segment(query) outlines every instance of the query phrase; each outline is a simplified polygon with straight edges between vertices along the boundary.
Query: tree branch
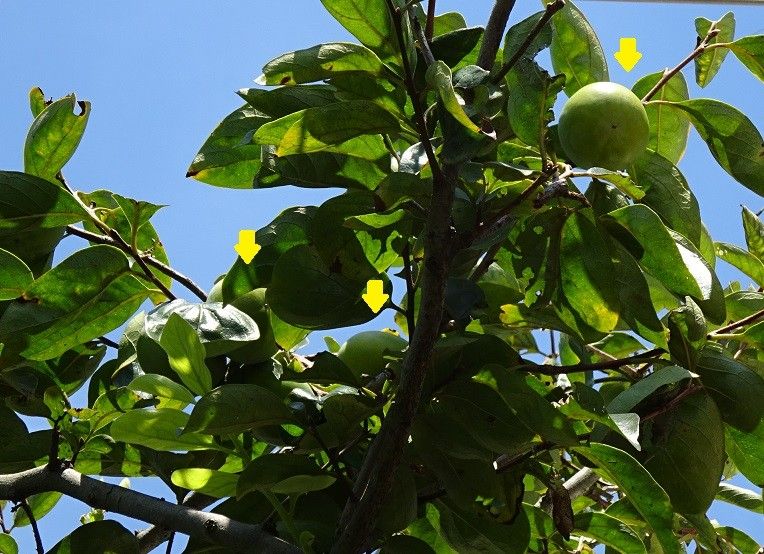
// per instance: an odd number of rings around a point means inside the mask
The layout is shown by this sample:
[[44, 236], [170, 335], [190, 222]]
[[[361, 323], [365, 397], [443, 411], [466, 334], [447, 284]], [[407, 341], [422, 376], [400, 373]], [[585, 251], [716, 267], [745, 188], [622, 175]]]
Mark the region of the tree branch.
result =
[[764, 310], [761, 310], [746, 317], [722, 327], [708, 334], [707, 338], [711, 339], [720, 338], [716, 335], [721, 335], [753, 323], [755, 323], [764, 318]]
[[71, 469], [52, 471], [46, 466], [43, 466], [13, 474], [0, 475], [0, 498], [17, 501], [38, 493], [56, 491], [81, 501], [91, 506], [141, 520], [214, 543], [232, 550], [247, 552], [257, 551], [290, 554], [301, 552], [297, 547], [264, 532], [260, 526], [237, 522], [222, 515], [198, 511], [181, 505], [177, 505], [133, 490], [99, 481]]
[[540, 33], [555, 13], [561, 10], [565, 4], [565, 0], [556, 0], [546, 5], [545, 12], [539, 20], [534, 26], [515, 54], [509, 60], [505, 61], [498, 73], [492, 79], [494, 84], [500, 83], [508, 73], [525, 53], [534, 40]]
[[695, 49], [683, 60], [671, 70], [666, 70], [660, 79], [642, 99], [642, 102], [647, 102], [674, 76], [682, 70], [685, 66], [704, 53], [708, 46], [711, 39], [712, 39], [721, 31], [713, 26], [709, 30], [706, 36], [702, 39], [698, 38], [698, 43]]
[[429, 0], [427, 8], [427, 15], [425, 31], [425, 36], [428, 41], [432, 40], [434, 32], [434, 22], [436, 10], [436, 0]]
[[[139, 542], [139, 552], [142, 554], [148, 554], [161, 544], [168, 540], [173, 533], [173, 531], [165, 527], [157, 525], [153, 525], [135, 534]], [[203, 510], [218, 501], [219, 499], [202, 494], [191, 492], [181, 504], [186, 507], [197, 510]]]
[[[424, 232], [424, 260], [421, 280], [422, 294], [418, 320], [402, 365], [400, 380], [396, 395], [377, 435], [369, 448], [356, 480], [353, 494], [346, 503], [338, 525], [339, 536], [331, 552], [343, 554], [356, 554], [366, 548], [370, 542], [378, 513], [391, 486], [409, 436], [410, 428], [419, 405], [423, 385], [432, 350], [438, 337], [443, 311], [446, 281], [451, 258], [452, 232], [450, 222], [456, 176], [452, 168], [441, 169], [432, 150], [421, 103], [413, 87], [413, 75], [408, 65], [400, 11], [387, 0], [395, 25], [399, 46], [407, 73], [405, 77], [409, 94], [413, 103], [421, 139], [433, 169], [433, 192], [431, 206]], [[420, 46], [428, 49], [426, 42]]]
[[403, 271], [406, 287], [406, 317], [409, 337], [413, 336], [415, 329], [415, 295], [416, 293], [413, 280], [410, 250], [410, 245], [408, 242], [404, 247], [402, 255], [404, 264]]
[[515, 0], [496, 0], [484, 33], [481, 47], [477, 61], [477, 65], [488, 71], [492, 70], [499, 49], [510, 14], [515, 4]]
[[599, 370], [619, 369], [623, 366], [648, 360], [658, 357], [665, 352], [661, 348], [657, 348], [646, 352], [632, 356], [620, 359], [608, 360], [596, 363], [555, 366], [543, 364], [528, 364], [519, 366], [515, 369], [522, 371], [542, 374], [551, 376], [588, 371]]
[[[203, 301], [206, 301], [207, 296], [204, 290], [196, 284], [193, 280], [148, 254], [141, 253], [136, 257], [131, 251], [127, 253], [135, 258], [140, 257], [146, 264], [155, 268], [164, 274], [170, 277], [188, 289]], [[68, 225], [66, 229], [67, 234], [80, 237], [94, 243], [110, 245], [123, 250], [124, 248], [120, 243], [111, 237], [82, 229], [72, 225]]]

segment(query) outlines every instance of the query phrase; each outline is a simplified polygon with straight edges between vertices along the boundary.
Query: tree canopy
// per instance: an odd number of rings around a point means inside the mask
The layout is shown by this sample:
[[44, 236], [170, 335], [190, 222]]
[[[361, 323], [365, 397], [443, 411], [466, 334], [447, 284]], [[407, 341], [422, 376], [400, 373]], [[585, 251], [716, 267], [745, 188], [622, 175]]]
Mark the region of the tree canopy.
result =
[[[87, 127], [91, 104], [69, 95], [54, 101], [36, 87], [29, 94], [33, 120], [23, 150], [24, 171], [0, 171], [0, 412], [0, 498], [12, 503], [13, 520], [0, 519], [0, 553], [16, 553], [13, 529], [33, 525], [38, 553], [46, 552], [37, 525], [64, 494], [93, 507], [80, 526], [47, 552], [148, 552], [178, 532], [191, 536], [186, 552], [589, 553], [598, 545], [617, 553], [755, 552], [761, 547], [731, 522], [712, 522], [705, 513], [716, 499], [762, 514], [762, 494], [727, 482], [738, 473], [760, 488], [764, 481], [764, 227], [757, 213], [742, 207], [745, 246], [714, 241], [703, 223], [693, 188], [678, 167], [692, 128], [706, 142], [710, 155], [738, 184], [764, 196], [764, 139], [750, 118], [733, 106], [713, 98], [690, 98], [684, 68], [692, 64], [702, 88], [734, 57], [764, 82], [764, 35], [736, 37], [734, 15], [694, 21], [698, 39], [673, 69], [647, 74], [619, 95], [632, 103], [627, 123], [595, 93], [591, 110], [558, 127], [557, 101], [609, 78], [606, 54], [583, 12], [571, 0], [555, 0], [521, 22], [510, 21], [514, 1], [497, 0], [485, 27], [469, 27], [459, 13], [436, 14], [436, 0], [321, 0], [327, 11], [359, 41], [326, 43], [286, 53], [266, 63], [255, 87], [238, 91], [242, 103], [212, 131], [187, 169], [187, 177], [221, 188], [258, 189], [290, 185], [343, 190], [320, 205], [287, 208], [263, 228], [242, 233], [240, 255], [207, 293], [172, 265], [151, 218], [164, 206], [103, 190], [81, 191], [63, 175]], [[96, 476], [156, 476], [176, 495], [172, 502], [100, 481]], [[325, 350], [304, 349], [309, 333], [369, 324], [343, 345], [327, 338]], [[738, 268], [745, 280], [723, 286], [714, 270], [718, 259]], [[83, 240], [83, 248], [54, 264], [55, 248], [67, 236]], [[136, 534], [108, 517], [114, 512], [151, 524]], [[393, 310], [397, 329], [372, 329], [380, 310]], [[29, 432], [29, 417], [48, 421], [49, 429]], [[85, 387], [88, 404], [75, 406], [69, 397]], [[537, 56], [548, 49], [552, 67], [543, 67]], [[579, 167], [584, 158], [612, 167]], [[643, 111], [647, 124], [643, 141], [638, 135]], [[119, 341], [106, 336], [122, 328]]]

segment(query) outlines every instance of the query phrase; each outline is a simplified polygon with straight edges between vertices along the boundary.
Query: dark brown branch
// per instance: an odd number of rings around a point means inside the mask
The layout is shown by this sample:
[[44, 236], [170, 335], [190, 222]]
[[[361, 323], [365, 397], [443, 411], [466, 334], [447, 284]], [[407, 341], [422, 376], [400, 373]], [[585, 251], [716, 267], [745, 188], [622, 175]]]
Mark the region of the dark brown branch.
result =
[[427, 15], [425, 31], [425, 36], [428, 41], [432, 40], [434, 32], [434, 23], [436, 11], [436, 0], [429, 0], [427, 8]]
[[403, 271], [404, 278], [406, 285], [406, 317], [409, 337], [413, 336], [415, 329], [415, 295], [416, 293], [413, 280], [410, 250], [410, 244], [406, 243], [402, 254], [404, 266]]
[[764, 310], [761, 310], [746, 317], [722, 327], [708, 334], [708, 339], [714, 339], [716, 335], [724, 334], [729, 332], [759, 321], [759, 320], [764, 319]]
[[37, 554], [44, 554], [45, 550], [42, 541], [41, 536], [37, 522], [33, 512], [25, 497], [18, 502], [18, 506], [25, 512], [32, 528], [36, 547]]
[[556, 366], [543, 364], [528, 364], [516, 367], [516, 370], [553, 376], [572, 373], [599, 370], [610, 370], [619, 369], [624, 366], [634, 363], [644, 362], [646, 360], [656, 358], [665, 352], [661, 349], [657, 348], [646, 352], [625, 358], [609, 360], [595, 363]]
[[[418, 409], [423, 385], [431, 353], [438, 336], [442, 317], [446, 282], [451, 256], [452, 233], [450, 219], [456, 177], [451, 168], [441, 169], [434, 154], [424, 119], [424, 110], [413, 86], [413, 73], [408, 65], [400, 11], [388, 0], [388, 5], [394, 20], [398, 42], [406, 72], [405, 79], [408, 91], [414, 106], [418, 130], [433, 171], [433, 188], [432, 201], [424, 233], [424, 260], [421, 280], [422, 294], [418, 320], [403, 362], [398, 389], [380, 430], [369, 448], [355, 482], [354, 493], [347, 501], [338, 525], [339, 536], [331, 552], [343, 554], [356, 554], [364, 550], [370, 542], [378, 513], [392, 484], [396, 469], [400, 463], [414, 417]], [[420, 47], [429, 50], [425, 41]]]
[[511, 69], [523, 56], [532, 43], [551, 19], [553, 15], [562, 9], [565, 4], [565, 0], [555, 0], [547, 5], [542, 16], [532, 29], [515, 54], [509, 60], [505, 61], [498, 73], [492, 79], [495, 85], [500, 83]]
[[642, 102], [647, 102], [672, 78], [678, 73], [687, 65], [695, 59], [704, 53], [708, 46], [710, 41], [719, 33], [719, 29], [712, 26], [708, 33], [703, 39], [699, 39], [697, 46], [690, 54], [671, 70], [666, 70], [663, 75], [659, 80], [642, 99]]
[[492, 69], [495, 62], [511, 12], [515, 4], [515, 0], [496, 0], [484, 33], [481, 48], [478, 55], [477, 65], [488, 71]]
[[297, 547], [264, 532], [260, 526], [242, 523], [218, 514], [203, 512], [162, 500], [133, 490], [103, 482], [70, 469], [51, 471], [46, 465], [14, 474], [0, 475], [0, 498], [17, 501], [39, 493], [56, 491], [81, 501], [92, 507], [102, 509], [144, 521], [211, 542], [234, 551], [296, 554], [300, 552]]
[[[204, 290], [188, 277], [180, 273], [176, 270], [153, 257], [142, 252], [139, 257], [148, 265], [153, 267], [174, 280], [184, 286], [202, 300], [206, 302], [207, 296]], [[80, 237], [94, 243], [110, 245], [124, 250], [124, 247], [119, 242], [108, 236], [88, 231], [69, 224], [66, 229], [67, 234]], [[133, 256], [132, 249], [130, 249], [129, 255]]]

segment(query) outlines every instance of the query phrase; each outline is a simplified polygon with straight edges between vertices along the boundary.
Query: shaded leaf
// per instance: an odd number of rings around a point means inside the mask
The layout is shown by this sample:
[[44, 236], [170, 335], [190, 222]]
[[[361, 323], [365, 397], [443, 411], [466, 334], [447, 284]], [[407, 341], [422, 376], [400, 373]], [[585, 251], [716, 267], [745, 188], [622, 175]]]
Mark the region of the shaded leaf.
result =
[[631, 412], [641, 402], [660, 388], [666, 386], [672, 385], [692, 378], [692, 374], [686, 369], [676, 366], [667, 366], [660, 369], [633, 384], [617, 396], [608, 404], [607, 409], [609, 413], [624, 413]]
[[673, 533], [673, 511], [669, 498], [664, 490], [638, 461], [625, 452], [605, 444], [592, 443], [589, 447], [579, 447], [574, 450], [596, 464], [598, 472], [602, 473], [608, 480], [619, 487], [652, 529], [665, 554], [679, 554], [683, 551]]
[[252, 491], [267, 491], [278, 494], [298, 494], [325, 489], [333, 484], [336, 479], [324, 472], [307, 456], [291, 453], [266, 454], [259, 457], [248, 464], [240, 475], [237, 487], [237, 496], [241, 497]]
[[623, 554], [643, 554], [647, 552], [644, 544], [629, 526], [614, 517], [604, 513], [584, 512], [576, 515], [574, 521], [574, 534], [591, 538]]
[[762, 420], [756, 428], [750, 432], [744, 432], [732, 427], [726, 427], [726, 452], [739, 471], [754, 484], [760, 487], [764, 487], [764, 420]]
[[213, 435], [224, 434], [237, 434], [245, 430], [263, 426], [277, 425], [293, 421], [291, 412], [277, 395], [269, 390], [256, 385], [242, 384], [227, 384], [210, 391], [196, 403], [183, 432], [188, 433], [199, 432]]
[[34, 279], [32, 272], [24, 262], [12, 253], [6, 250], [0, 249], [0, 300], [10, 300], [20, 297], [33, 281]]
[[81, 221], [87, 217], [80, 205], [61, 187], [32, 175], [18, 172], [0, 171], [0, 231], [11, 230], [15, 232], [28, 229], [50, 229]]
[[117, 522], [112, 520], [105, 520], [89, 523], [79, 527], [55, 545], [47, 554], [76, 554], [84, 552], [107, 552], [111, 554], [137, 554], [139, 550], [138, 540], [134, 534]]
[[553, 119], [552, 107], [565, 82], [564, 78], [560, 75], [552, 76], [531, 59], [522, 57], [507, 74], [506, 79], [509, 93], [508, 110], [509, 119], [513, 130], [522, 141], [531, 146], [538, 146], [549, 122]]

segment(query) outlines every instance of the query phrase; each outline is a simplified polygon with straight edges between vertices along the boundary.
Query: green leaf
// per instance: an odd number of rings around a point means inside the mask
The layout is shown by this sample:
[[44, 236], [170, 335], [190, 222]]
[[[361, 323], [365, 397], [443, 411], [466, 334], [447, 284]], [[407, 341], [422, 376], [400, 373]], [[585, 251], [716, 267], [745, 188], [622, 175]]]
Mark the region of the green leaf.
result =
[[437, 500], [434, 504], [437, 510], [437, 520], [432, 517], [428, 508], [428, 519], [439, 531], [441, 535], [452, 548], [458, 552], [476, 552], [496, 554], [520, 554], [526, 552], [530, 537], [530, 525], [524, 511], [521, 511], [511, 524], [501, 524], [493, 520], [486, 514], [466, 510], [449, 501]]
[[291, 85], [321, 81], [340, 75], [350, 73], [363, 73], [375, 76], [382, 76], [385, 72], [385, 68], [382, 62], [375, 53], [363, 46], [351, 43], [339, 42], [318, 45], [313, 47], [281, 55], [267, 63], [263, 69], [263, 75], [256, 80], [257, 84], [268, 85]]
[[553, 33], [551, 45], [552, 64], [556, 73], [564, 73], [566, 77], [565, 92], [570, 96], [582, 87], [590, 83], [609, 80], [606, 57], [604, 51], [596, 34], [584, 15], [572, 1], [568, 0], [564, 8], [555, 14], [551, 21]]
[[261, 145], [252, 142], [252, 134], [261, 126], [272, 119], [252, 107], [244, 105], [225, 117], [212, 132], [202, 146], [189, 167], [186, 176], [211, 185], [230, 188], [252, 189], [254, 178], [261, 166]]
[[385, 0], [321, 0], [322, 4], [337, 21], [363, 44], [376, 52], [385, 60], [397, 52], [391, 17]]
[[32, 175], [18, 172], [0, 171], [0, 231], [11, 230], [16, 232], [27, 229], [50, 229], [81, 221], [88, 217], [75, 199], [62, 188]]
[[[307, 246], [296, 246], [281, 256], [273, 269], [272, 283], [267, 292], [266, 299], [274, 313], [282, 320], [292, 325], [307, 329], [328, 329], [364, 323], [372, 319], [376, 316], [363, 301], [362, 295], [366, 287], [366, 280], [359, 281], [332, 270], [322, 258], [315, 248]], [[378, 278], [385, 281], [385, 293], [391, 293], [391, 285], [382, 273]]]
[[709, 345], [702, 353], [695, 371], [700, 375], [701, 381], [718, 406], [723, 418], [726, 423], [743, 431], [751, 432], [756, 428], [764, 414], [764, 406], [761, 401], [764, 396], [764, 380], [755, 372], [728, 355], [724, 354], [720, 348], [713, 348]]
[[49, 102], [45, 98], [43, 91], [40, 87], [33, 87], [29, 93], [30, 111], [35, 119], [47, 106]]
[[748, 510], [758, 513], [764, 513], [764, 501], [760, 493], [729, 483], [723, 482], [719, 484], [719, 488], [716, 495], [716, 499], [739, 507]]
[[684, 368], [676, 366], [668, 366], [659, 369], [642, 379], [633, 384], [628, 388], [619, 394], [608, 404], [607, 409], [609, 413], [624, 413], [631, 412], [641, 402], [660, 388], [666, 386], [674, 385], [685, 380], [692, 379], [693, 375], [689, 371]]
[[668, 313], [668, 327], [670, 332], [669, 343], [669, 350], [674, 359], [685, 367], [694, 371], [696, 369], [698, 354], [700, 350], [706, 343], [708, 329], [706, 320], [699, 306], [689, 297], [685, 297], [684, 304]]
[[239, 347], [243, 343], [257, 340], [260, 335], [257, 325], [251, 317], [232, 306], [223, 304], [219, 302], [201, 303], [191, 303], [180, 299], [163, 304], [150, 311], [146, 316], [144, 324], [145, 334], [159, 344], [166, 324], [171, 316], [177, 314], [188, 324], [193, 328], [195, 334], [204, 346], [205, 350], [205, 357], [211, 357], [226, 353]]
[[714, 242], [716, 255], [721, 259], [735, 267], [749, 277], [759, 286], [764, 286], [764, 264], [760, 259], [749, 252], [735, 245], [722, 242]]
[[645, 205], [631, 205], [611, 212], [602, 217], [610, 231], [630, 252], [639, 262], [642, 267], [658, 279], [671, 291], [682, 296], [691, 296], [699, 300], [711, 300], [715, 288], [721, 288], [715, 275], [701, 256], [690, 244], [684, 245], [664, 226], [657, 214]]
[[650, 424], [650, 447], [643, 450], [644, 466], [668, 494], [676, 511], [689, 514], [704, 513], [710, 506], [716, 493], [725, 463], [724, 428], [717, 407], [709, 395], [700, 392], [686, 398], [679, 404], [653, 419]]
[[54, 180], [58, 173], [73, 155], [84, 133], [90, 113], [90, 103], [86, 101], [80, 101], [76, 103], [80, 110], [79, 114], [74, 113], [75, 107], [75, 97], [73, 93], [50, 104], [36, 117], [29, 130], [24, 147], [24, 162], [25, 172], [49, 180]]
[[732, 43], [729, 47], [739, 60], [757, 77], [764, 82], [764, 35], [744, 36]]
[[172, 380], [162, 375], [146, 373], [137, 377], [130, 382], [128, 389], [136, 392], [140, 392], [152, 395], [159, 400], [157, 407], [162, 408], [171, 408], [182, 410], [187, 406], [195, 402], [194, 397], [188, 389]]
[[[324, 151], [330, 151], [339, 144], [364, 135], [395, 133], [399, 131], [400, 125], [397, 118], [376, 104], [367, 100], [350, 100], [350, 101], [302, 110], [263, 125], [254, 133], [253, 140], [259, 144], [276, 146], [275, 155], [284, 156]], [[355, 153], [356, 147], [351, 150], [340, 150], [340, 153]]]
[[614, 279], [614, 271], [606, 242], [595, 225], [583, 212], [574, 212], [568, 218], [563, 226], [560, 248], [560, 259], [562, 291], [574, 312], [578, 314], [586, 324], [599, 331], [610, 332], [614, 330], [619, 319], [620, 303]]
[[[36, 494], [26, 499], [37, 522], [50, 512], [56, 505], [62, 496], [62, 493], [55, 491]], [[26, 526], [31, 524], [26, 511], [27, 510], [19, 509], [14, 513], [13, 523], [13, 527], [17, 528]]]
[[76, 554], [84, 552], [102, 552], [112, 554], [137, 554], [139, 550], [138, 540], [134, 534], [117, 522], [112, 520], [105, 520], [89, 523], [79, 527], [55, 545], [47, 554]]
[[467, 23], [463, 15], [458, 12], [446, 12], [435, 17], [433, 28], [433, 35], [437, 36], [460, 29], [467, 28]]
[[144, 201], [139, 201], [113, 193], [113, 197], [122, 210], [129, 223], [131, 232], [129, 236], [131, 237], [130, 244], [137, 248], [137, 238], [140, 228], [146, 224], [149, 220], [164, 205], [157, 205]]
[[707, 144], [712, 154], [722, 168], [740, 183], [760, 195], [764, 195], [764, 157], [762, 153], [764, 149], [762, 135], [747, 116], [735, 108], [725, 103], [710, 99], [695, 99], [679, 102], [666, 102], [666, 105], [686, 113], [700, 135]]
[[4, 533], [0, 534], [0, 554], [18, 554], [18, 546], [15, 540], [11, 535]]
[[735, 466], [746, 478], [759, 487], [764, 487], [764, 420], [751, 432], [744, 432], [728, 425], [726, 429], [726, 451]]
[[753, 539], [745, 533], [732, 527], [724, 526], [715, 528], [717, 535], [723, 538], [727, 541], [735, 546], [739, 552], [743, 553], [752, 552], [757, 552], [760, 548], [759, 542]]
[[445, 62], [439, 60], [428, 67], [426, 75], [427, 83], [436, 90], [446, 110], [462, 125], [466, 128], [475, 133], [479, 133], [480, 129], [475, 123], [471, 121], [465, 112], [453, 87], [451, 70]]
[[755, 256], [760, 260], [764, 261], [764, 225], [760, 220], [759, 216], [743, 205], [742, 212], [743, 226], [745, 233], [747, 247], [749, 252]]
[[507, 371], [504, 367], [489, 366], [489, 370], [496, 383], [496, 389], [515, 415], [522, 423], [526, 427], [546, 441], [553, 442], [560, 445], [572, 445], [578, 443], [578, 439], [570, 421], [547, 400], [532, 388], [531, 383], [537, 382], [536, 378], [531, 376], [524, 376], [517, 372]]
[[552, 107], [565, 82], [562, 76], [558, 75], [553, 77], [530, 58], [522, 57], [508, 73], [506, 78], [509, 94], [508, 111], [511, 127], [522, 141], [531, 146], [538, 146], [549, 122], [553, 119]]
[[401, 534], [399, 535], [394, 535], [388, 540], [384, 544], [381, 548], [380, 554], [436, 554], [436, 550], [427, 542], [414, 536]]
[[[648, 147], [675, 164], [681, 160], [686, 148], [690, 125], [688, 118], [665, 105], [648, 101], [645, 106], [648, 117], [650, 132]], [[683, 73], [679, 72], [674, 76], [658, 91], [652, 100], [667, 101], [683, 101], [689, 99], [688, 86]], [[661, 71], [642, 77], [632, 88], [633, 93], [642, 99], [657, 83], [664, 76]]]
[[673, 511], [669, 498], [664, 490], [638, 461], [622, 450], [603, 444], [593, 443], [588, 447], [579, 447], [574, 450], [597, 465], [597, 471], [619, 487], [652, 529], [665, 554], [679, 554], [683, 551], [673, 533]]
[[684, 236], [697, 247], [700, 245], [701, 231], [701, 221], [699, 205], [697, 200], [686, 180], [678, 168], [667, 159], [652, 150], [646, 150], [644, 154], [637, 159], [630, 172], [635, 182], [645, 193], [640, 201], [658, 214], [667, 226]]
[[[704, 87], [708, 85], [717, 73], [728, 52], [727, 48], [712, 48], [708, 49], [699, 56], [695, 58], [695, 67], [696, 81], [700, 87]], [[727, 43], [733, 40], [735, 29], [735, 20], [733, 12], [728, 12], [723, 17], [716, 21], [712, 21], [702, 17], [696, 18], [695, 23], [695, 27], [698, 35], [701, 39], [705, 37], [712, 28], [718, 30], [718, 34], [708, 41], [709, 45], [720, 43]]]
[[250, 462], [241, 473], [237, 487], [237, 496], [241, 498], [246, 494], [252, 491], [267, 491], [278, 494], [298, 494], [325, 489], [333, 484], [336, 479], [322, 471], [313, 460], [306, 456], [292, 453], [264, 454]]
[[489, 386], [471, 381], [454, 383], [443, 389], [437, 396], [438, 402], [432, 405], [437, 414], [443, 413], [449, 415], [463, 427], [462, 431], [470, 436], [482, 446], [496, 453], [511, 453], [520, 451], [528, 445], [536, 432], [526, 428], [497, 392]]
[[231, 497], [236, 495], [236, 489], [239, 476], [235, 474], [203, 468], [181, 468], [172, 472], [171, 479], [172, 483], [179, 487], [217, 498]]
[[112, 422], [109, 433], [114, 440], [128, 444], [144, 446], [159, 451], [187, 451], [217, 449], [212, 436], [196, 433], [182, 433], [179, 431], [185, 427], [189, 419], [189, 415], [179, 410], [166, 408], [148, 411], [144, 410], [131, 410], [121, 415]]
[[136, 311], [148, 294], [148, 290], [131, 272], [127, 257], [119, 250], [110, 246], [102, 245], [87, 248], [77, 252], [35, 281], [27, 289], [23, 296], [30, 302], [12, 306], [0, 319], [0, 338], [9, 333], [24, 333], [26, 345], [21, 352], [28, 359], [45, 360], [59, 356], [71, 348], [114, 330]]
[[227, 384], [210, 391], [197, 402], [184, 429], [184, 433], [198, 432], [209, 434], [236, 434], [249, 429], [292, 422], [293, 418], [291, 412], [276, 394], [260, 386], [247, 384]]
[[198, 337], [196, 330], [179, 315], [175, 312], [168, 319], [162, 331], [159, 343], [168, 355], [170, 366], [179, 376], [184, 385], [197, 395], [205, 394], [211, 389], [212, 383], [211, 373], [205, 364], [205, 349]]
[[20, 297], [26, 289], [30, 286], [34, 279], [32, 272], [24, 262], [12, 253], [6, 250], [0, 249], [0, 300], [11, 300]]
[[[515, 56], [529, 35], [545, 14], [545, 11], [540, 11], [515, 24], [506, 32], [504, 45], [503, 56], [504, 60], [508, 61]], [[550, 46], [553, 34], [551, 26], [545, 24], [542, 29], [525, 50], [521, 56], [532, 60], [541, 51]]]
[[604, 513], [586, 512], [576, 514], [574, 521], [574, 529], [573, 534], [591, 538], [623, 554], [646, 554], [645, 545], [629, 526], [617, 519]]

